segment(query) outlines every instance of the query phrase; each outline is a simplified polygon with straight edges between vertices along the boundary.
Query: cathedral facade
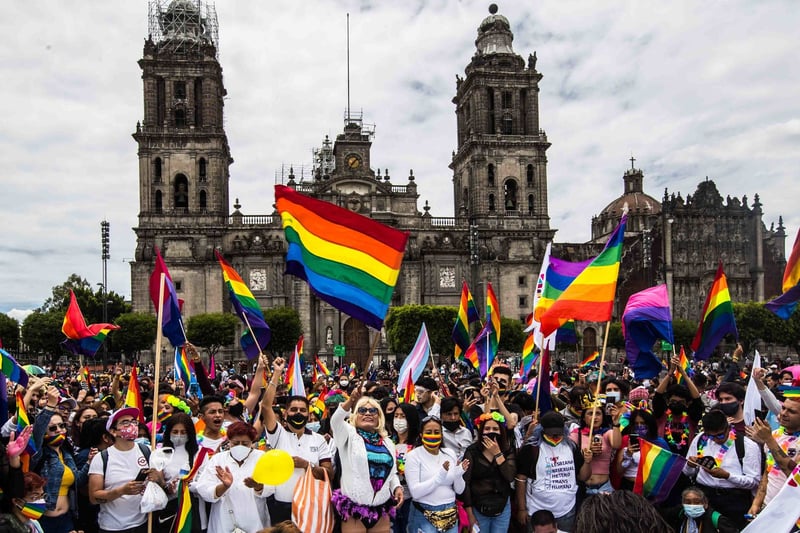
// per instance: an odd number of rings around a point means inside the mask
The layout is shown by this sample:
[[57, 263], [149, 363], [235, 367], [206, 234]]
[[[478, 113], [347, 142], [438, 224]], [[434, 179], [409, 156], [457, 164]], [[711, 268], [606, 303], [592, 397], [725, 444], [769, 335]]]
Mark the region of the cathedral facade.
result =
[[[536, 280], [547, 242], [553, 241], [556, 230], [550, 227], [546, 152], [550, 144], [539, 122], [539, 74], [534, 53], [525, 59], [514, 51], [510, 22], [493, 8], [478, 28], [475, 51], [462, 76], [457, 76], [454, 102], [458, 141], [449, 164], [453, 182], [454, 217], [435, 217], [426, 202], [420, 210], [416, 175], [393, 176], [372, 167], [370, 153], [375, 131], [357, 115], [346, 114], [342, 132], [315, 151], [312, 176], [296, 177], [291, 169], [285, 184], [305, 194], [330, 202], [411, 234], [391, 304], [458, 305], [462, 279], [468, 282], [481, 309], [487, 282], [493, 285], [503, 316], [522, 319], [530, 312]], [[152, 312], [147, 283], [154, 264], [154, 246], [159, 246], [184, 305], [184, 316], [231, 310], [214, 250], [219, 250], [244, 279], [263, 308], [290, 306], [299, 311], [308, 353], [330, 358], [338, 344], [346, 347], [346, 360], [364, 365], [374, 341], [380, 358], [390, 355], [384, 337], [314, 297], [303, 281], [284, 275], [286, 244], [278, 213], [248, 214], [237, 198], [230, 211], [229, 184], [232, 159], [223, 123], [225, 87], [217, 53], [216, 18], [213, 7], [203, 2], [152, 0], [150, 32], [141, 59], [145, 112], [133, 136], [138, 146], [140, 205], [135, 258], [131, 265], [133, 311]], [[689, 243], [707, 234], [694, 231], [725, 213], [739, 222], [720, 222], [725, 228], [737, 231], [741, 239], [719, 243], [737, 263], [734, 286], [741, 282], [743, 300], [772, 295], [770, 267], [783, 268], [782, 226], [771, 232], [762, 227], [760, 208], [701, 194], [686, 199], [666, 195], [661, 203], [643, 193], [641, 171], [633, 169], [625, 173], [625, 200], [615, 200], [592, 221], [592, 241], [582, 244], [554, 244], [554, 254], [576, 261], [597, 253], [627, 204], [630, 214], [619, 299], [623, 308], [629, 294], [659, 281], [669, 283], [675, 299], [690, 302], [675, 309], [690, 316], [699, 294], [704, 294], [707, 272], [700, 273], [700, 262], [688, 264], [699, 247]], [[700, 254], [705, 262], [715, 254], [707, 249]], [[772, 257], [767, 261], [753, 259], [757, 255]], [[703, 246], [713, 245], [712, 239], [704, 239]], [[692, 210], [702, 204], [702, 215]]]

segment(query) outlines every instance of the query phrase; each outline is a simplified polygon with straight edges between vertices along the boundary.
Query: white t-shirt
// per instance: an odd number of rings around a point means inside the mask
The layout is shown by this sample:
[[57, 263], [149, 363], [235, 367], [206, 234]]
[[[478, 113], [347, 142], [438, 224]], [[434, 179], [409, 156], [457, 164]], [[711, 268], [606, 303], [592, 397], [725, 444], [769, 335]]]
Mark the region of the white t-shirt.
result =
[[575, 506], [578, 487], [573, 450], [567, 442], [563, 441], [554, 447], [547, 444], [541, 445], [538, 460], [536, 466], [536, 479], [528, 483], [527, 489], [527, 508], [529, 515], [539, 510], [546, 509], [551, 511], [556, 518], [566, 515]]
[[[412, 497], [415, 501], [429, 505], [436, 506], [446, 504], [454, 504], [456, 495], [463, 492], [465, 487], [465, 482], [463, 477], [464, 471], [459, 464], [454, 452], [441, 447], [438, 454], [431, 454], [422, 445], [407, 453], [405, 460], [405, 468], [406, 480]], [[449, 461], [449, 469], [444, 471], [443, 464]]]
[[[770, 471], [767, 478], [767, 489], [764, 501], [765, 504], [769, 504], [785, 484], [787, 477], [776, 464]], [[788, 455], [796, 460], [800, 457], [800, 439], [791, 435], [783, 435], [773, 432], [773, 435], [781, 448], [785, 448]], [[765, 454], [769, 449], [764, 445]]]
[[[323, 436], [308, 430], [298, 439], [294, 433], [285, 429], [278, 422], [275, 433], [266, 432], [267, 440], [271, 447], [285, 451], [294, 457], [300, 457], [311, 463], [312, 467], [319, 466], [323, 460], [331, 461], [331, 453], [329, 445]], [[288, 503], [292, 502], [296, 484], [305, 472], [305, 469], [295, 468], [289, 480], [275, 488], [275, 499], [281, 502]]]
[[[132, 528], [142, 524], [147, 520], [147, 515], [140, 512], [141, 495], [122, 495], [122, 496], [99, 506], [98, 524], [101, 530], [117, 531]], [[129, 451], [122, 451], [113, 446], [107, 449], [108, 457], [103, 486], [103, 490], [111, 490], [135, 479], [142, 468], [148, 468], [148, 461], [137, 444]], [[89, 475], [98, 475], [103, 476], [103, 467], [102, 454], [98, 453], [92, 460], [89, 470]]]

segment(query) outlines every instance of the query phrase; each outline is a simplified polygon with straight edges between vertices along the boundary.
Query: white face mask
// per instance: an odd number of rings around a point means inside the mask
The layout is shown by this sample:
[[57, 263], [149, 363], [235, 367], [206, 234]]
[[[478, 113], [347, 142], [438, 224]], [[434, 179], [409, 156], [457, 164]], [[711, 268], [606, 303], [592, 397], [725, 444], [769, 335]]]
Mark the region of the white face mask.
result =
[[188, 439], [188, 435], [171, 435], [170, 440], [174, 446], [179, 447], [179, 446], [183, 446], [187, 443]]
[[252, 450], [250, 447], [242, 445], [235, 445], [230, 450], [231, 457], [238, 462], [242, 462], [248, 457]]
[[705, 513], [705, 508], [703, 505], [693, 504], [683, 504], [684, 511], [686, 515], [692, 518], [697, 518], [701, 516]]
[[320, 422], [309, 422], [306, 424], [306, 428], [313, 432], [319, 432], [321, 426]]
[[405, 433], [408, 429], [408, 423], [406, 419], [394, 419], [393, 422], [393, 426], [395, 430], [399, 433]]

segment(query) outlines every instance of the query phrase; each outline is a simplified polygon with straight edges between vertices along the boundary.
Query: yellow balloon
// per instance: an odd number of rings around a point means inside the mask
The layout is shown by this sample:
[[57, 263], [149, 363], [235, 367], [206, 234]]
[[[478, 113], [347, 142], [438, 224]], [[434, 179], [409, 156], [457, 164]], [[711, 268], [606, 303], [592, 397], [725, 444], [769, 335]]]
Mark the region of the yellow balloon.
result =
[[290, 454], [283, 450], [275, 449], [271, 449], [264, 454], [258, 461], [254, 469], [252, 477], [256, 482], [266, 485], [276, 486], [284, 483], [289, 480], [294, 470], [294, 462]]

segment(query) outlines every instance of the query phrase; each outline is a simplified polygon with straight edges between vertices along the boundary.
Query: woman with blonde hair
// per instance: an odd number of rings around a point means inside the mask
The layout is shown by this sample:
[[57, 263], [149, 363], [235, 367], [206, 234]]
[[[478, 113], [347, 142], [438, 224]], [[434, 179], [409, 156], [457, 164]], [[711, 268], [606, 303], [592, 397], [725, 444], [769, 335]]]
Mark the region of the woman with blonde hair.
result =
[[333, 440], [339, 453], [341, 474], [341, 487], [333, 492], [332, 501], [335, 510], [342, 521], [342, 533], [388, 533], [391, 528], [391, 522], [396, 510], [403, 502], [403, 491], [396, 472], [395, 448], [385, 428], [385, 419], [380, 405], [375, 399], [361, 396], [363, 392], [360, 383], [348, 399], [338, 407], [331, 417], [331, 427], [333, 431]]

